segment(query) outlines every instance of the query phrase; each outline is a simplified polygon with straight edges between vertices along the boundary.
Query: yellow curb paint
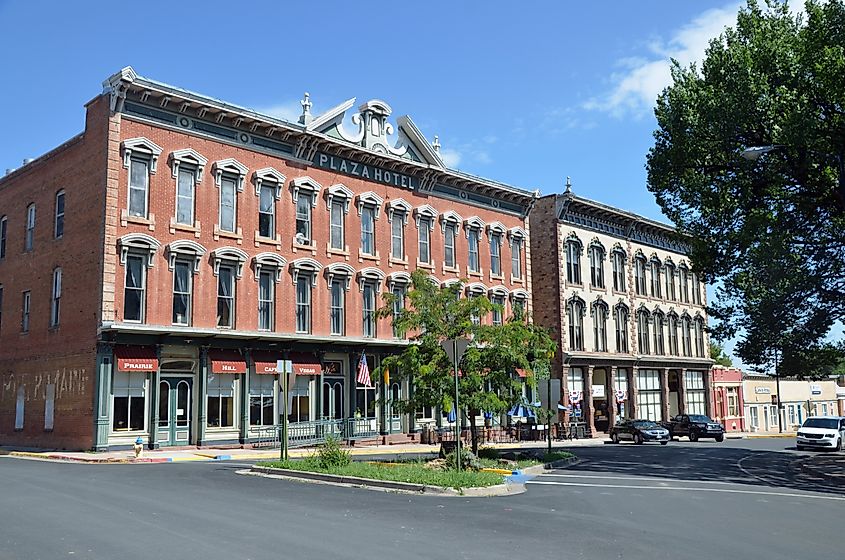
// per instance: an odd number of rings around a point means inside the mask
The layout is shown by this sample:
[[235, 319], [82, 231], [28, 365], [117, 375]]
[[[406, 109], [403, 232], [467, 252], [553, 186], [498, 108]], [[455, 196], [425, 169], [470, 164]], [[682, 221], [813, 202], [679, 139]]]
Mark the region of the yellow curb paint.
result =
[[508, 475], [512, 475], [514, 471], [512, 470], [507, 469], [491, 468], [480, 468], [482, 469], [478, 469], [482, 472], [488, 472], [497, 474]]
[[208, 458], [212, 458], [212, 459], [218, 456], [218, 454], [197, 453], [196, 453], [193, 454], [199, 456]]

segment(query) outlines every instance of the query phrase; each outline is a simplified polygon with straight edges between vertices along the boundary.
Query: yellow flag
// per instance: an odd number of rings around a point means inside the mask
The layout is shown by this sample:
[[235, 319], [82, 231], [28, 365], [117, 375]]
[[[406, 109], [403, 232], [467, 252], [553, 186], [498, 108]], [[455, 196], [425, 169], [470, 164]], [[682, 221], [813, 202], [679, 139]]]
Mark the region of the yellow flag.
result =
[[387, 385], [389, 385], [390, 381], [390, 376], [388, 368], [386, 368], [385, 367], [383, 376], [384, 382]]

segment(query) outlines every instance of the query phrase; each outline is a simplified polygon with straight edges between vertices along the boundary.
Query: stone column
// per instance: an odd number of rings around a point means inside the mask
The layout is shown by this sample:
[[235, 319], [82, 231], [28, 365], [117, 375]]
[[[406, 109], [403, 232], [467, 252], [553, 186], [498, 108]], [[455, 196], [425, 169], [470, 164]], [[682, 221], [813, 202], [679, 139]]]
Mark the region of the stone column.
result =
[[208, 346], [203, 346], [200, 350], [200, 355], [199, 370], [196, 388], [197, 408], [198, 412], [197, 419], [197, 445], [201, 446], [206, 444], [207, 412], [207, 384], [209, 363], [208, 358]]
[[114, 360], [112, 348], [107, 345], [101, 345], [98, 349], [96, 368], [95, 400], [94, 407], [96, 416], [95, 423], [94, 451], [108, 451], [108, 438], [111, 424], [110, 403], [111, 386]]
[[592, 389], [593, 383], [594, 366], [589, 364], [586, 368], [586, 376], [584, 380], [584, 399], [586, 406], [586, 410], [584, 412], [587, 416], [586, 420], [589, 437], [594, 437], [596, 431], [595, 424], [595, 417], [593, 393]]
[[159, 387], [161, 379], [161, 345], [156, 345], [156, 357], [158, 362], [158, 366], [155, 371], [150, 373], [150, 398], [148, 399], [150, 404], [150, 419], [148, 441], [148, 449], [158, 449], [160, 446], [157, 439], [158, 434], [159, 414]]
[[709, 368], [702, 371], [702, 374], [704, 390], [705, 406], [705, 414], [712, 417], [714, 416], [712, 406], [712, 379]]
[[611, 389], [607, 391], [608, 417], [609, 427], [615, 426], [617, 413], [616, 391], [617, 389], [615, 385], [618, 366], [612, 366], [604, 369], [606, 370], [608, 378], [608, 385]]
[[659, 368], [659, 376], [661, 400], [661, 421], [668, 421], [669, 417], [669, 398], [668, 375], [668, 368]]
[[240, 385], [241, 399], [239, 414], [240, 418], [239, 435], [239, 443], [244, 444], [249, 442], [249, 386], [251, 373], [255, 371], [255, 367], [250, 349], [245, 349], [245, 356], [247, 368], [246, 373], [242, 376]]
[[685, 386], [686, 368], [682, 368], [678, 370], [678, 408], [679, 414], [685, 414], [686, 410], [686, 406], [685, 402], [686, 398], [685, 391]]
[[627, 406], [629, 418], [633, 419], [637, 418], [637, 400], [638, 392], [637, 388], [638, 368], [633, 366], [629, 371], [628, 382], [628, 399]]

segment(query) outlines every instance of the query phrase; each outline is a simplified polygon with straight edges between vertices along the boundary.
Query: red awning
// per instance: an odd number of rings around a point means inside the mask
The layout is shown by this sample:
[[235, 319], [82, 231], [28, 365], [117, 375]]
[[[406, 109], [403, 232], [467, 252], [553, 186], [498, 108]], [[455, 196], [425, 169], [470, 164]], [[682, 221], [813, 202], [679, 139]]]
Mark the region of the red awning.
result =
[[114, 346], [114, 354], [117, 359], [117, 370], [124, 371], [151, 372], [157, 370], [159, 364], [154, 347], [136, 346]]
[[322, 367], [319, 358], [313, 354], [301, 353], [293, 353], [289, 356], [292, 362], [293, 372], [297, 375], [320, 375]]
[[255, 364], [255, 372], [258, 374], [268, 374], [273, 375], [278, 373], [277, 366], [277, 361], [283, 359], [282, 353], [262, 352], [254, 352], [253, 357]]
[[234, 350], [213, 350], [209, 350], [209, 357], [211, 361], [211, 370], [213, 374], [245, 374], [247, 370], [245, 358], [242, 354]]

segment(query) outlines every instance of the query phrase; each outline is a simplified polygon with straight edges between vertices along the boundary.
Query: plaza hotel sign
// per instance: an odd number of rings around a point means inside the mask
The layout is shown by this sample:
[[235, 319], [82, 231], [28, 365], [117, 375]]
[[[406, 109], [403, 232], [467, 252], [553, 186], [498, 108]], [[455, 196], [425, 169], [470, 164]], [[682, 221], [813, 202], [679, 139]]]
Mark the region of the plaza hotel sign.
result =
[[418, 180], [414, 177], [346, 159], [341, 157], [319, 152], [314, 157], [313, 164], [318, 167], [347, 175], [401, 188], [406, 188], [410, 190], [416, 190], [419, 186]]

